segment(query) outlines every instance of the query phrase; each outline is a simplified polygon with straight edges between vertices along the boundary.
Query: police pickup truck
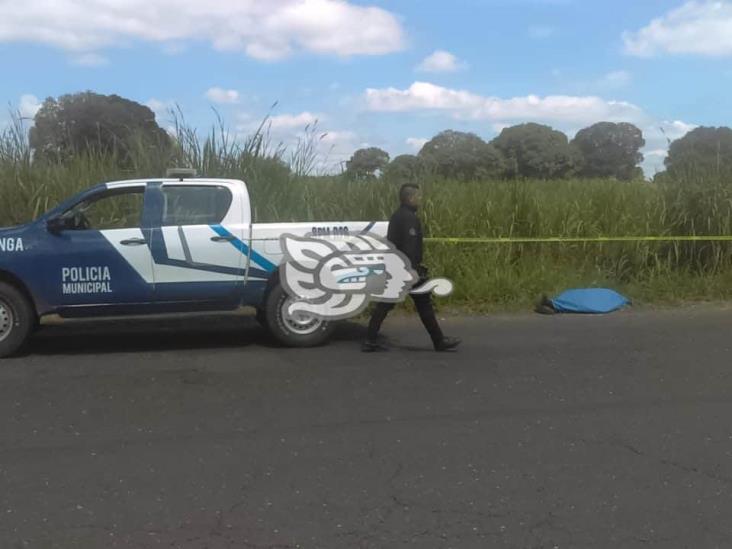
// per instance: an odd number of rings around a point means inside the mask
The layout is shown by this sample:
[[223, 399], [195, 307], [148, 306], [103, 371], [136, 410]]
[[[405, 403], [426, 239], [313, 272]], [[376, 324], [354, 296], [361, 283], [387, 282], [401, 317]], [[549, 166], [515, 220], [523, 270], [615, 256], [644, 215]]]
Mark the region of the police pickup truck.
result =
[[166, 178], [115, 182], [97, 185], [63, 203], [27, 225], [0, 230], [0, 358], [17, 352], [44, 318], [52, 314], [62, 318], [110, 317], [208, 311], [232, 311], [244, 306], [255, 307], [258, 320], [282, 343], [289, 346], [312, 346], [324, 343], [333, 331], [333, 324], [308, 314], [288, 315], [287, 309], [291, 299], [279, 282], [278, 266], [283, 260], [280, 235], [386, 234], [387, 223], [345, 222], [253, 224], [249, 194], [244, 181], [198, 178], [180, 175]]

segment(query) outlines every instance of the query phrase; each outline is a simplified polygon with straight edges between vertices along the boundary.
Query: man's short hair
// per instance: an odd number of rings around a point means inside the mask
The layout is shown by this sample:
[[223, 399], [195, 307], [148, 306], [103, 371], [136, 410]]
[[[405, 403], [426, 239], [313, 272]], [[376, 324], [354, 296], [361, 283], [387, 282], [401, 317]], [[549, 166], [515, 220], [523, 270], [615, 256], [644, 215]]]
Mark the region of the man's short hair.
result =
[[401, 186], [399, 194], [400, 202], [404, 203], [414, 196], [418, 192], [420, 188], [418, 184], [412, 183], [406, 183]]

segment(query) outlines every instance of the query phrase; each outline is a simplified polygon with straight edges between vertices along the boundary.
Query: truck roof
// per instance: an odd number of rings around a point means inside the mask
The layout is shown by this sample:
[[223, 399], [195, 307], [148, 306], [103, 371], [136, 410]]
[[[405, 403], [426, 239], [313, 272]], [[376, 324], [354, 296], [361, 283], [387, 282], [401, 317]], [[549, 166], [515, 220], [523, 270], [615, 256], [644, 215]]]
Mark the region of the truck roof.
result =
[[231, 185], [245, 185], [242, 180], [231, 179], [209, 178], [153, 178], [126, 180], [109, 182], [104, 184], [109, 188], [119, 188], [128, 186], [144, 184], [153, 182], [160, 183], [190, 184], [205, 185], [211, 184], [212, 185], [218, 184]]

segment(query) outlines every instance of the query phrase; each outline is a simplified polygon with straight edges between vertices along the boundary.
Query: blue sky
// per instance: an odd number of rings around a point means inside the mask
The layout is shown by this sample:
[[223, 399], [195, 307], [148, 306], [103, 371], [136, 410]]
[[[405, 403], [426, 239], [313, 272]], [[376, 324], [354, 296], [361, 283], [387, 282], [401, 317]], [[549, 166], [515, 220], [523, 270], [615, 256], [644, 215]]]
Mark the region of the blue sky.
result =
[[205, 130], [214, 122], [212, 107], [220, 111], [232, 131], [246, 135], [277, 101], [272, 120], [273, 139], [289, 144], [315, 119], [327, 136], [321, 143], [322, 169], [331, 169], [361, 146], [371, 145], [385, 148], [392, 155], [415, 152], [423, 141], [445, 128], [471, 131], [489, 139], [506, 126], [530, 120], [545, 123], [570, 134], [598, 120], [630, 121], [642, 128], [647, 139], [645, 171], [661, 169], [667, 136], [676, 139], [697, 125], [729, 125], [732, 117], [732, 1], [591, 0], [215, 0], [54, 0], [0, 0], [0, 99], [31, 117], [42, 98], [83, 90], [118, 94], [152, 106], [162, 126], [169, 124], [166, 108], [178, 103], [189, 122]]

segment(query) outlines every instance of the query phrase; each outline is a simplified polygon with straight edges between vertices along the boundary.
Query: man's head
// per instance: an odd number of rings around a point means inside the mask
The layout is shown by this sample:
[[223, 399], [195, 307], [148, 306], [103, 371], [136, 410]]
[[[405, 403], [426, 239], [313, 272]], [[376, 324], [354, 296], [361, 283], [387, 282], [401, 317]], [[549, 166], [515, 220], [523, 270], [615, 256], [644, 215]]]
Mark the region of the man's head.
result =
[[408, 183], [401, 186], [399, 196], [401, 204], [416, 209], [419, 207], [421, 198], [421, 192], [418, 184]]

